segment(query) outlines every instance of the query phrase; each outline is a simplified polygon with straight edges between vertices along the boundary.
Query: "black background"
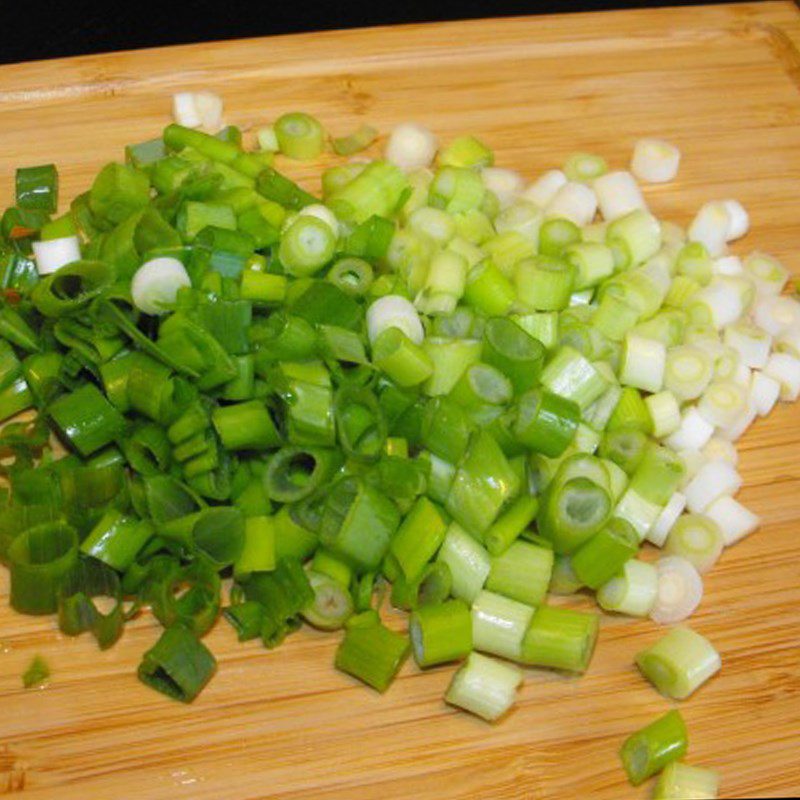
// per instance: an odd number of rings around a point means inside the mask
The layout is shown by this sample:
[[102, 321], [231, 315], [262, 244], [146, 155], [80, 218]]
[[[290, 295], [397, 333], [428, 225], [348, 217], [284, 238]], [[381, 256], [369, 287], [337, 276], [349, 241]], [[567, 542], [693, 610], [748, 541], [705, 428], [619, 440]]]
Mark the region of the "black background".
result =
[[0, 51], [0, 63], [6, 63], [106, 51], [294, 32], [423, 21], [673, 5], [699, 5], [690, 1], [644, 2], [637, 0], [587, 0], [542, 2], [515, 0], [480, 2], [472, 0], [375, 0], [371, 2], [339, 2], [331, 0], [191, 0], [184, 2], [173, 0], [91, 0], [30, 0], [26, 3], [9, 1], [2, 15], [3, 41]]

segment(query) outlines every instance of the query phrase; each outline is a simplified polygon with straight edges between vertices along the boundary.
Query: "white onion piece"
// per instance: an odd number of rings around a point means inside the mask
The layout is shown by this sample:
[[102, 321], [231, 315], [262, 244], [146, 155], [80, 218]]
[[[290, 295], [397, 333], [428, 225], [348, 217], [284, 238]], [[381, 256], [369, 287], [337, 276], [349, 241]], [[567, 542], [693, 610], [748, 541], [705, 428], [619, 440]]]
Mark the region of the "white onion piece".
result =
[[758, 415], [762, 417], [767, 416], [771, 411], [778, 400], [780, 395], [780, 383], [776, 379], [769, 376], [760, 371], [753, 371], [751, 381], [749, 400], [751, 407], [754, 408]]
[[194, 96], [195, 108], [201, 120], [201, 127], [210, 132], [216, 132], [222, 128], [223, 122], [223, 101], [218, 95], [207, 91], [196, 92]]
[[719, 428], [726, 428], [733, 424], [747, 407], [748, 393], [744, 387], [731, 380], [716, 380], [709, 385], [699, 400], [697, 406], [698, 412], [711, 424]]
[[687, 498], [682, 492], [675, 492], [661, 512], [659, 516], [646, 535], [646, 539], [657, 547], [662, 547], [666, 540], [671, 529], [686, 507]]
[[717, 437], [712, 437], [702, 450], [703, 455], [710, 461], [724, 461], [735, 467], [738, 465], [739, 458], [737, 449], [733, 443], [727, 440]]
[[754, 305], [752, 311], [755, 324], [772, 336], [777, 337], [785, 331], [800, 326], [800, 304], [787, 296], [761, 296]]
[[786, 353], [772, 353], [764, 369], [764, 373], [780, 383], [780, 400], [785, 401], [795, 401], [800, 395], [800, 360]]
[[505, 208], [516, 200], [524, 189], [524, 180], [518, 172], [508, 169], [493, 167], [486, 167], [480, 172], [486, 189], [494, 193], [498, 198], [501, 208]]
[[178, 259], [164, 256], [152, 259], [144, 263], [136, 272], [131, 280], [131, 295], [134, 305], [146, 314], [155, 315], [166, 313], [174, 304], [180, 288], [191, 287], [191, 280], [184, 266]]
[[789, 279], [789, 271], [775, 258], [767, 254], [755, 250], [744, 260], [744, 269], [754, 283], [759, 294], [774, 295], [779, 295]]
[[545, 210], [546, 217], [550, 218], [561, 217], [569, 220], [579, 227], [587, 225], [593, 220], [597, 209], [597, 199], [593, 190], [585, 184], [574, 182], [568, 182], [560, 188]]
[[731, 199], [721, 201], [728, 213], [730, 220], [726, 238], [728, 242], [741, 238], [749, 231], [750, 226], [749, 215], [745, 208], [737, 200]]
[[629, 522], [636, 532], [640, 542], [644, 540], [658, 517], [661, 510], [659, 506], [649, 501], [633, 489], [628, 488], [615, 508], [614, 515]]
[[74, 235], [55, 239], [33, 242], [32, 246], [38, 275], [46, 275], [54, 273], [63, 266], [81, 259], [80, 242], [79, 237]]
[[774, 343], [774, 349], [778, 352], [785, 352], [795, 357], [800, 357], [800, 326], [787, 329], [777, 336]]
[[750, 405], [748, 399], [748, 404], [737, 419], [730, 425], [724, 428], [719, 429], [718, 434], [721, 438], [729, 440], [733, 442], [738, 440], [746, 431], [755, 419], [757, 414], [754, 408]]
[[414, 123], [403, 123], [395, 127], [390, 134], [385, 151], [385, 156], [387, 160], [404, 170], [412, 170], [429, 166], [433, 161], [438, 148], [438, 140], [434, 133], [424, 126]]
[[526, 188], [522, 193], [522, 198], [536, 204], [540, 209], [544, 209], [552, 201], [559, 189], [568, 182], [566, 175], [560, 169], [553, 169], [544, 173], [533, 183]]
[[680, 428], [668, 437], [664, 442], [674, 450], [695, 449], [700, 450], [709, 440], [714, 432], [714, 426], [701, 415], [695, 406], [690, 406], [682, 415]]
[[424, 330], [417, 309], [408, 299], [399, 295], [385, 295], [371, 304], [367, 311], [367, 327], [369, 340], [372, 344], [382, 332], [391, 327], [399, 328], [414, 344], [421, 344], [424, 338]]
[[198, 92], [180, 92], [173, 95], [173, 117], [178, 124], [191, 128], [203, 128], [210, 132], [217, 132], [222, 126], [223, 102], [219, 95], [206, 91]]
[[647, 206], [640, 189], [633, 175], [626, 171], [614, 171], [599, 177], [592, 184], [597, 200], [601, 214], [605, 221], [612, 221], [638, 209], [647, 210]]
[[726, 275], [731, 276], [742, 275], [744, 271], [741, 259], [737, 256], [733, 255], [728, 255], [715, 259], [712, 263], [712, 273], [719, 275]]
[[688, 509], [693, 513], [703, 513], [710, 504], [723, 495], [734, 495], [741, 487], [743, 480], [733, 465], [726, 461], [714, 460], [706, 463], [697, 473], [683, 491], [686, 496]]
[[751, 376], [752, 370], [744, 364], [741, 363], [737, 365], [731, 379], [731, 380], [748, 390], [751, 382]]
[[742, 363], [751, 368], [763, 368], [767, 362], [772, 345], [772, 337], [761, 329], [755, 326], [745, 323], [738, 323], [726, 326], [724, 333], [724, 342], [726, 346], [731, 347], [739, 353]]
[[760, 518], [732, 497], [725, 496], [718, 499], [706, 509], [705, 514], [717, 524], [723, 536], [725, 546], [729, 546], [734, 544], [757, 529], [760, 523]]
[[703, 581], [695, 567], [685, 558], [678, 556], [666, 556], [658, 560], [655, 565], [658, 573], [658, 589], [656, 601], [650, 613], [650, 619], [661, 624], [670, 624], [682, 621], [690, 616], [700, 604], [703, 594]]
[[701, 449], [687, 448], [677, 451], [683, 465], [684, 471], [683, 477], [679, 485], [682, 491], [688, 485], [700, 469], [707, 463], [708, 459]]
[[635, 144], [630, 167], [634, 176], [641, 181], [651, 183], [662, 183], [671, 181], [677, 176], [681, 155], [678, 148], [666, 141], [655, 139], [640, 139]]
[[728, 236], [731, 225], [731, 214], [729, 210], [723, 203], [713, 202], [703, 205], [693, 220], [688, 230], [688, 236], [691, 241], [701, 242], [713, 258], [717, 258], [725, 253]]
[[176, 122], [184, 127], [193, 128], [199, 128], [203, 123], [195, 102], [195, 93], [191, 92], [179, 92], [174, 94], [172, 98], [173, 104], [173, 117]]

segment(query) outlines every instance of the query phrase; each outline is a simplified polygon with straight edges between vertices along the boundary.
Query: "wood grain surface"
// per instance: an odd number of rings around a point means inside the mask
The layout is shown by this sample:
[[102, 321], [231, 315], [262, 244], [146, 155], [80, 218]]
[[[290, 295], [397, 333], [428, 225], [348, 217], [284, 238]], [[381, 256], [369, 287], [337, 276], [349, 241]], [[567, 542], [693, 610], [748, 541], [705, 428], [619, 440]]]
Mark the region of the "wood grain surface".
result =
[[[656, 134], [677, 143], [684, 156], [678, 181], [646, 192], [655, 213], [685, 225], [702, 201], [735, 196], [750, 210], [754, 230], [735, 250], [766, 249], [800, 274], [800, 55], [800, 14], [787, 2], [446, 24], [316, 34], [104, 55], [0, 68], [0, 192], [11, 202], [15, 166], [58, 160], [64, 201], [75, 195], [103, 163], [121, 156], [123, 144], [153, 137], [169, 119], [170, 94], [177, 89], [207, 88], [224, 94], [227, 120], [248, 127], [267, 122], [281, 112], [301, 108], [317, 114], [337, 136], [367, 120], [383, 129], [410, 118], [432, 126], [444, 139], [470, 130], [495, 147], [499, 162], [532, 178], [576, 149], [602, 152], [616, 168], [626, 166], [635, 139]], [[100, 654], [88, 638], [64, 639], [51, 619], [23, 618], [7, 609], [7, 574], [0, 573], [0, 791], [39, 800], [255, 800], [259, 798], [494, 798], [616, 800], [649, 796], [650, 787], [628, 787], [615, 754], [623, 738], [669, 708], [633, 667], [633, 655], [662, 633], [653, 623], [606, 617], [591, 672], [580, 680], [531, 669], [512, 715], [493, 728], [442, 703], [451, 667], [420, 673], [410, 662], [387, 694], [381, 697], [332, 669], [338, 637], [304, 630], [275, 652], [239, 643], [223, 622], [206, 639], [219, 658], [219, 674], [191, 708], [175, 704], [139, 684], [134, 675], [141, 654], [158, 636], [150, 618], [137, 619], [112, 651]], [[741, 440], [742, 500], [763, 516], [762, 530], [726, 553], [706, 581], [706, 596], [692, 623], [718, 646], [725, 666], [718, 676], [681, 707], [690, 730], [689, 762], [720, 770], [723, 797], [773, 797], [800, 793], [800, 408], [783, 406]], [[52, 683], [42, 691], [24, 691], [19, 677], [36, 652], [52, 664]], [[315, 165], [291, 174], [307, 179], [320, 168]]]

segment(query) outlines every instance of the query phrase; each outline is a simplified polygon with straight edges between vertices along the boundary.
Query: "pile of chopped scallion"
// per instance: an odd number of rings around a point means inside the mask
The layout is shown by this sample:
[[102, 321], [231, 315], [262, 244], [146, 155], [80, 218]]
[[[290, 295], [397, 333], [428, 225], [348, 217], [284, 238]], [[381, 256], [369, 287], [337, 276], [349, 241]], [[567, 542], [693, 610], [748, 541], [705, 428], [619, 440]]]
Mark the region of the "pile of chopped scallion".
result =
[[[579, 152], [526, 187], [518, 173], [493, 167], [493, 152], [471, 135], [440, 146], [431, 132], [412, 123], [393, 129], [381, 160], [344, 161], [322, 173], [321, 193], [312, 195], [272, 168], [274, 155], [314, 160], [327, 142], [322, 125], [307, 114], [288, 114], [258, 133], [259, 150], [249, 152], [235, 126], [204, 134], [199, 126], [218, 127], [222, 108], [210, 94], [175, 96], [176, 119], [160, 138], [127, 147], [125, 163], [109, 163], [59, 217], [56, 167], [25, 167], [17, 172], [15, 205], [4, 211], [0, 244], [0, 420], [34, 408], [33, 421], [7, 423], [0, 434], [8, 487], [2, 495], [0, 554], [11, 570], [11, 605], [22, 614], [57, 614], [61, 630], [73, 636], [89, 630], [104, 649], [120, 638], [126, 620], [148, 606], [165, 631], [138, 667], [141, 681], [177, 700], [193, 701], [217, 665], [201, 639], [222, 615], [240, 637], [275, 648], [304, 621], [322, 630], [342, 630], [335, 666], [382, 692], [389, 687], [410, 651], [420, 668], [461, 661], [444, 699], [493, 722], [511, 707], [525, 665], [582, 673], [591, 662], [600, 615], [547, 604], [548, 595], [593, 590], [602, 609], [667, 624], [685, 620], [701, 602], [703, 577], [724, 549], [756, 529], [758, 518], [732, 498], [741, 485], [734, 441], [778, 400], [795, 400], [800, 392], [800, 304], [781, 294], [789, 274], [773, 257], [755, 252], [742, 259], [727, 250], [750, 226], [746, 212], [735, 200], [711, 201], [699, 211], [688, 231], [652, 216], [636, 182], [673, 180], [680, 153], [665, 141], [638, 142], [628, 171], [609, 171], [603, 158]], [[716, 773], [681, 763], [688, 741], [679, 711], [672, 711], [628, 739], [620, 754], [633, 784], [661, 771], [657, 797], [716, 797]], [[636, 658], [640, 670], [667, 699], [683, 700], [720, 668], [720, 656], [703, 636], [680, 624]], [[377, 132], [367, 126], [332, 142], [337, 153], [351, 155], [372, 144]], [[382, 602], [410, 612], [407, 635], [380, 621]], [[637, 557], [645, 539], [664, 552], [655, 562]], [[51, 433], [67, 448], [63, 457], [51, 448]]]

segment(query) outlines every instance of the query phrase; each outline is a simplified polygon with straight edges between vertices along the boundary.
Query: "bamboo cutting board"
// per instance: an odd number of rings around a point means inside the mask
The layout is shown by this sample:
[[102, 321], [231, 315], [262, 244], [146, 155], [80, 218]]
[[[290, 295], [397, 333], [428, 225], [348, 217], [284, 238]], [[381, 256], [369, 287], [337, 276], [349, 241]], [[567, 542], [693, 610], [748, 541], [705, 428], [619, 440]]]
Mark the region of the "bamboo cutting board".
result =
[[[735, 196], [752, 212], [753, 232], [735, 250], [767, 249], [800, 274], [800, 228], [797, 223], [800, 159], [800, 14], [788, 1], [755, 4], [458, 23], [293, 36], [87, 57], [0, 68], [0, 189], [3, 203], [12, 202], [14, 167], [58, 160], [64, 201], [83, 189], [100, 166], [121, 155], [124, 144], [153, 137], [168, 120], [171, 92], [205, 87], [225, 96], [227, 120], [245, 126], [262, 124], [286, 110], [309, 110], [340, 136], [367, 120], [383, 129], [409, 119], [427, 124], [445, 138], [474, 131], [496, 149], [499, 163], [532, 178], [576, 149], [602, 153], [614, 167], [624, 167], [637, 137], [659, 135], [680, 145], [684, 158], [678, 182], [646, 191], [657, 215], [685, 224], [702, 201]], [[669, 708], [633, 668], [633, 655], [661, 633], [649, 622], [604, 618], [596, 660], [582, 680], [530, 670], [516, 709], [495, 728], [445, 706], [441, 699], [453, 668], [438, 668], [422, 674], [409, 662], [386, 696], [378, 696], [331, 668], [338, 637], [304, 630], [276, 652], [238, 643], [223, 622], [206, 639], [219, 659], [219, 674], [192, 707], [176, 705], [138, 683], [134, 674], [141, 654], [157, 638], [157, 628], [148, 617], [135, 621], [115, 649], [99, 654], [91, 640], [62, 638], [52, 620], [18, 617], [7, 608], [7, 573], [0, 569], [0, 793], [21, 793], [32, 800], [255, 800], [259, 798], [524, 798], [528, 800], [613, 800], [648, 796], [649, 786], [634, 790], [626, 783], [615, 753], [623, 738]], [[692, 624], [715, 643], [723, 656], [723, 672], [681, 708], [690, 730], [689, 762], [720, 769], [723, 797], [773, 797], [800, 793], [800, 407], [783, 407], [751, 429], [741, 443], [742, 500], [764, 517], [761, 531], [725, 554], [706, 582], [706, 596]], [[23, 691], [20, 676], [35, 652], [52, 664], [52, 683], [42, 691]], [[290, 174], [308, 179], [316, 166]]]

